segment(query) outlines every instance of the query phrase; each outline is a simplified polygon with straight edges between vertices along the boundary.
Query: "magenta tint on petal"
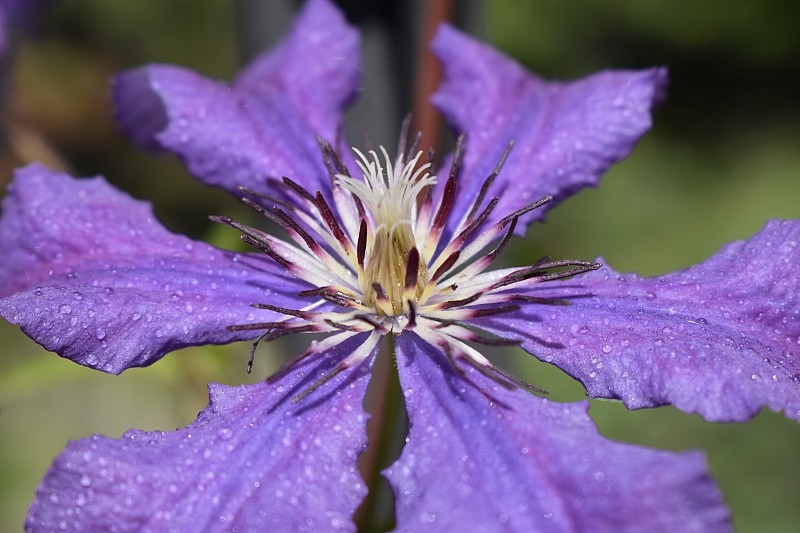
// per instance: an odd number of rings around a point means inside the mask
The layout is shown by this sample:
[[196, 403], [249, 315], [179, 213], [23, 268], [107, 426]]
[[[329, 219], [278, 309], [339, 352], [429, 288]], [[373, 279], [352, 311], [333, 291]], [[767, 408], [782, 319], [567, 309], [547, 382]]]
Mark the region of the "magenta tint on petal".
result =
[[150, 65], [124, 72], [115, 79], [113, 90], [117, 117], [122, 129], [139, 145], [171, 151], [183, 159], [191, 173], [208, 184], [221, 187], [238, 196], [238, 186], [246, 186], [265, 193], [274, 186], [266, 180], [287, 176], [311, 190], [330, 187], [330, 179], [325, 168], [317, 140], [317, 135], [334, 142], [341, 125], [341, 111], [353, 98], [360, 79], [359, 37], [356, 31], [348, 25], [339, 11], [326, 0], [312, 0], [306, 5], [288, 36], [272, 51], [255, 60], [232, 85], [208, 79], [187, 69], [164, 65]]
[[570, 306], [529, 305], [510, 316], [481, 322], [500, 335], [525, 339], [522, 346], [536, 357], [555, 365], [581, 381], [592, 397], [621, 398], [630, 409], [670, 404], [689, 413], [697, 412], [710, 421], [744, 421], [764, 407], [784, 412], [787, 417], [800, 421], [800, 233], [800, 221], [770, 221], [761, 231], [746, 241], [731, 242], [705, 262], [685, 270], [656, 278], [641, 278], [634, 274], [621, 275], [607, 267], [566, 281], [549, 282], [527, 291], [531, 295], [565, 298]]
[[7, 20], [8, 18], [1, 5], [0, 8], [0, 59], [3, 59], [8, 51], [9, 39], [7, 24]]
[[404, 334], [396, 338], [399, 372], [409, 416], [410, 436], [399, 460], [385, 472], [396, 494], [397, 531], [517, 531], [521, 532], [730, 531], [729, 519], [719, 491], [709, 475], [702, 455], [696, 452], [678, 453], [657, 451], [609, 441], [600, 435], [586, 412], [587, 403], [557, 404], [520, 390], [509, 391], [470, 368], [465, 370], [471, 384], [455, 374], [443, 355], [413, 334]]
[[546, 81], [530, 73], [511, 59], [444, 24], [432, 42], [432, 48], [444, 67], [444, 81], [432, 99], [456, 133], [466, 132], [465, 156], [459, 184], [462, 194], [457, 195], [455, 212], [466, 212], [484, 181], [490, 174], [511, 140], [516, 144], [487, 197], [500, 196], [500, 201], [489, 220], [496, 220], [547, 195], [554, 195], [554, 202], [523, 217], [517, 233], [521, 234], [528, 223], [542, 219], [546, 210], [584, 187], [597, 186], [603, 173], [612, 165], [627, 156], [640, 138], [651, 127], [651, 107], [662, 97], [666, 83], [666, 70], [661, 68], [638, 71], [604, 71], [574, 82], [564, 83]]
[[210, 404], [189, 427], [169, 432], [131, 430], [119, 439], [97, 436], [70, 443], [56, 459], [40, 485], [26, 521], [27, 531], [331, 531], [354, 530], [351, 516], [367, 492], [357, 470], [357, 459], [366, 446], [366, 415], [362, 408], [371, 362], [338, 377], [296, 405], [290, 400], [362, 341], [363, 337], [346, 342], [323, 358], [294, 371], [278, 382], [232, 387], [210, 384]]
[[226, 343], [259, 335], [259, 331], [231, 333], [225, 329], [229, 325], [274, 319], [275, 313], [253, 309], [249, 304], [268, 301], [274, 305], [294, 305], [296, 293], [306, 287], [288, 277], [265, 256], [230, 253], [167, 231], [157, 222], [148, 203], [134, 200], [109, 185], [103, 178], [79, 179], [33, 164], [18, 171], [4, 201], [0, 230], [0, 247], [5, 255], [0, 268], [0, 314], [43, 346], [81, 364], [116, 374], [132, 366], [147, 366], [166, 353], [185, 346]]

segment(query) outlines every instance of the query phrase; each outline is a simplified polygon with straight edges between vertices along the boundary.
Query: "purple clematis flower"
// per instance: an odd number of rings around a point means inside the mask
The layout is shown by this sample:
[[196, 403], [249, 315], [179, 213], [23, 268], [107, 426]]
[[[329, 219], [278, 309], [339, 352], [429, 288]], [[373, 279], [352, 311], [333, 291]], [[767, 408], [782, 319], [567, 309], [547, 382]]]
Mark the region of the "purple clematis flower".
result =
[[662, 452], [611, 442], [600, 436], [586, 413], [587, 403], [557, 404], [523, 390], [529, 385], [491, 364], [471, 344], [512, 342], [580, 379], [592, 397], [619, 398], [632, 408], [669, 404], [715, 421], [745, 420], [765, 406], [800, 420], [800, 310], [795, 266], [800, 258], [798, 221], [772, 222], [748, 241], [731, 244], [703, 264], [671, 275], [649, 279], [619, 275], [595, 262], [543, 260], [530, 267], [486, 270], [509, 239], [574, 191], [597, 184], [608, 166], [625, 157], [650, 125], [650, 109], [663, 93], [664, 70], [604, 72], [567, 84], [542, 81], [498, 53], [445, 25], [432, 43], [446, 74], [434, 101], [456, 131], [466, 135], [435, 177], [412, 141], [392, 157], [385, 152], [352, 155], [339, 137], [342, 110], [354, 96], [359, 81], [358, 35], [326, 0], [311, 0], [286, 39], [227, 86], [174, 66], [148, 66], [121, 74], [115, 84], [120, 124], [137, 143], [179, 154], [195, 177], [232, 193], [287, 232], [294, 245], [225, 217], [259, 253], [233, 253], [169, 233], [155, 221], [149, 206], [114, 189], [101, 178], [77, 180], [34, 164], [18, 172], [3, 205], [0, 242], [7, 258], [0, 268], [0, 313], [43, 346], [81, 364], [112, 373], [150, 364], [178, 347], [306, 333], [329, 333], [266, 382], [237, 388], [211, 384], [209, 405], [188, 428], [167, 432], [130, 431], [118, 440], [97, 436], [69, 444], [43, 479], [27, 519], [28, 530], [300, 530], [353, 529], [352, 514], [367, 493], [356, 464], [367, 444], [363, 401], [371, 365], [382, 337], [392, 338], [411, 428], [402, 455], [385, 473], [396, 494], [397, 530], [728, 531], [728, 514], [700, 454]]

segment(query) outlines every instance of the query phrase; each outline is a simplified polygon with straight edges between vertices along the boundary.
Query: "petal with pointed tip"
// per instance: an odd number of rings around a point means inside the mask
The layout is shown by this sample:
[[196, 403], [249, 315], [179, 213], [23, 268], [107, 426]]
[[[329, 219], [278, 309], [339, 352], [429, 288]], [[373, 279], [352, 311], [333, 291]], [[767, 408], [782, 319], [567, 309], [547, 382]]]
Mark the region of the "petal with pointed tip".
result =
[[667, 404], [716, 422], [748, 420], [763, 407], [784, 412], [787, 417], [800, 421], [800, 268], [800, 221], [771, 221], [751, 239], [729, 243], [708, 260], [685, 270], [658, 277], [642, 278], [634, 274], [619, 275], [608, 267], [567, 280], [550, 282], [526, 291], [531, 295], [564, 298], [571, 305], [554, 307], [531, 305], [498, 319], [486, 319], [482, 323], [501, 336], [524, 339], [522, 346], [540, 359], [551, 362], [582, 382], [591, 397], [620, 398], [630, 408], [643, 408]]
[[135, 200], [110, 186], [103, 178], [79, 179], [33, 164], [18, 171], [4, 203], [0, 229], [0, 247], [6, 255], [0, 266], [0, 314], [45, 347], [81, 364], [116, 374], [132, 366], [147, 366], [170, 351], [187, 346], [224, 343], [256, 337], [260, 331], [228, 332], [227, 325], [275, 319], [276, 313], [252, 309], [250, 303], [268, 301], [279, 305], [294, 306], [297, 292], [308, 287], [292, 279], [266, 257], [256, 254], [235, 254], [168, 232], [156, 220], [148, 203]]
[[318, 373], [330, 371], [363, 337], [341, 345], [313, 364], [303, 365], [277, 382], [231, 387], [211, 383], [209, 405], [189, 427], [167, 432], [130, 430], [118, 440], [98, 435], [70, 443], [55, 461], [40, 484], [25, 525], [32, 531], [68, 530], [73, 531], [328, 531], [353, 530], [352, 515], [367, 491], [357, 469], [358, 456], [366, 446], [366, 416], [362, 408], [370, 363], [332, 380], [315, 396], [293, 405], [290, 398], [313, 381]]
[[508, 391], [472, 369], [464, 369], [474, 386], [465, 382], [435, 349], [410, 332], [396, 338], [399, 371], [409, 415], [410, 435], [399, 460], [385, 472], [396, 494], [398, 531], [610, 531], [730, 531], [729, 520], [718, 489], [710, 478], [702, 455], [696, 452], [678, 453], [657, 451], [609, 441], [600, 435], [586, 412], [587, 403], [557, 404], [520, 390]]
[[188, 69], [165, 65], [150, 65], [126, 71], [115, 78], [113, 91], [117, 118], [123, 130], [138, 144], [175, 153], [183, 159], [191, 173], [208, 184], [221, 187], [238, 196], [238, 186], [246, 186], [261, 192], [271, 192], [267, 179], [288, 176], [313, 191], [330, 183], [316, 139], [319, 134], [333, 143], [341, 126], [341, 111], [354, 97], [360, 74], [359, 37], [335, 6], [326, 0], [311, 0], [305, 7], [287, 37], [274, 49], [258, 58], [230, 85], [205, 78]]
[[570, 83], [544, 81], [509, 58], [445, 24], [439, 30], [431, 46], [443, 65], [445, 79], [433, 99], [455, 132], [466, 132], [465, 154], [454, 213], [465, 213], [510, 142], [516, 142], [487, 199], [499, 195], [500, 201], [487, 223], [497, 220], [548, 195], [555, 196], [551, 203], [522, 217], [523, 224], [517, 226], [516, 233], [521, 235], [529, 222], [542, 219], [546, 211], [584, 187], [598, 185], [601, 177], [610, 166], [627, 156], [651, 124], [651, 108], [662, 96], [666, 82], [666, 70], [659, 68], [637, 71], [604, 71]]

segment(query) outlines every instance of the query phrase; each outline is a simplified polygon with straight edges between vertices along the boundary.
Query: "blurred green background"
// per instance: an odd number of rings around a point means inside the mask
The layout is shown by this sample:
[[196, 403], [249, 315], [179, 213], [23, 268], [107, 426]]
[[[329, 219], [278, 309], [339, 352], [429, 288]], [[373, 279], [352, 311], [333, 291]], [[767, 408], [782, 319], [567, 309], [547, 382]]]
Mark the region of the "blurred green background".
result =
[[[798, 75], [800, 4], [782, 0], [751, 1], [673, 0], [623, 1], [505, 0], [458, 3], [459, 22], [546, 77], [570, 79], [604, 68], [669, 65], [672, 79], [669, 100], [655, 112], [655, 126], [628, 160], [611, 170], [599, 190], [586, 190], [557, 209], [506, 254], [507, 261], [522, 264], [542, 255], [590, 259], [601, 254], [614, 269], [655, 276], [702, 261], [727, 241], [749, 237], [769, 218], [800, 218], [800, 79]], [[235, 234], [210, 226], [207, 214], [249, 217], [232, 197], [198, 185], [175, 159], [139, 151], [119, 135], [110, 116], [107, 80], [117, 70], [149, 61], [185, 64], [211, 77], [230, 78], [253, 52], [243, 21], [256, 2], [177, 0], [169, 2], [109, 2], [105, 0], [56, 1], [32, 39], [21, 41], [2, 72], [5, 144], [0, 155], [1, 180], [4, 187], [14, 166], [35, 159], [85, 175], [102, 174], [136, 197], [151, 200], [166, 227], [223, 246], [238, 246]], [[119, 437], [127, 428], [168, 429], [187, 425], [205, 405], [207, 381], [235, 384], [260, 380], [296, 348], [278, 344], [260, 349], [252, 375], [244, 373], [249, 344], [181, 350], [147, 369], [133, 369], [116, 378], [80, 367], [40, 349], [12, 326], [0, 323], [0, 531], [18, 531], [39, 480], [67, 441], [98, 433]], [[632, 412], [615, 402], [593, 401], [591, 411], [602, 432], [611, 438], [666, 449], [703, 448], [722, 488], [739, 531], [795, 532], [800, 522], [800, 425], [767, 411], [746, 424], [712, 425], [669, 408]], [[583, 389], [559, 370], [508, 350], [500, 359], [561, 402], [583, 399]], [[417, 58], [410, 47], [403, 70]], [[412, 11], [424, 2], [402, 4]], [[366, 17], [364, 28], [377, 25]]]

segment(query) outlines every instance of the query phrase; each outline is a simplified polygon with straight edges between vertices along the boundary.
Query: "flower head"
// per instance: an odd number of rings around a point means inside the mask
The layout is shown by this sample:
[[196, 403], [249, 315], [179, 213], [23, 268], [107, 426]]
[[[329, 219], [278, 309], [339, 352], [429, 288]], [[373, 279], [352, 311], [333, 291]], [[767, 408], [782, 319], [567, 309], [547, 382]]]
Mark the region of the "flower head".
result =
[[[511, 238], [519, 217], [549, 202], [549, 196], [505, 216], [486, 229], [484, 223], [500, 200], [495, 196], [483, 207], [485, 192], [499, 173], [508, 150], [487, 180], [467, 213], [462, 213], [447, 243], [441, 239], [455, 199], [458, 170], [462, 159], [461, 139], [452, 161], [449, 175], [436, 206], [429, 191], [438, 181], [427, 172], [432, 163], [418, 164], [423, 152], [413, 153], [418, 141], [405, 154], [403, 148], [394, 163], [382, 146], [383, 161], [373, 150], [369, 158], [355, 148], [362, 179], [353, 178], [329, 143], [321, 142], [322, 153], [331, 177], [333, 206], [329, 205], [321, 191], [314, 195], [286, 177], [283, 182], [294, 195], [294, 202], [279, 200], [245, 188], [243, 192], [266, 203], [265, 207], [248, 197], [243, 201], [287, 232], [295, 242], [295, 247], [259, 230], [220, 216], [215, 219], [241, 230], [243, 240], [266, 253], [291, 274], [315, 288], [298, 293], [313, 300], [297, 310], [258, 302], [252, 306], [284, 315], [278, 320], [229, 326], [232, 331], [265, 330], [255, 343], [294, 333], [331, 333], [330, 337], [308, 349], [299, 359], [321, 353], [356, 334], [370, 332], [367, 342], [339, 363], [336, 368], [294, 399], [299, 400], [340, 373], [365, 361], [384, 334], [411, 331], [445, 353], [456, 371], [464, 375], [456, 361], [460, 360], [507, 386], [528, 385], [495, 366], [465, 341], [493, 344], [518, 344], [514, 341], [484, 337], [462, 325], [472, 319], [519, 310], [515, 300], [539, 305], [565, 302], [508, 292], [599, 268], [600, 264], [581, 261], [552, 261], [546, 258], [529, 267], [484, 272]], [[499, 245], [483, 255], [482, 250], [499, 239]], [[318, 311], [326, 303], [336, 306]]]
[[773, 222], [749, 241], [731, 244], [702, 265], [658, 279], [621, 276], [595, 262], [543, 260], [529, 267], [487, 270], [507, 242], [550, 207], [582, 187], [596, 185], [605, 169], [627, 155], [650, 124], [650, 108], [663, 92], [664, 70], [603, 72], [572, 83], [546, 82], [524, 71], [518, 64], [446, 26], [432, 43], [447, 76], [434, 101], [463, 138], [442, 166], [430, 165], [413, 140], [391, 156], [385, 151], [352, 154], [342, 141], [330, 146], [358, 83], [358, 36], [327, 1], [311, 0], [288, 37], [275, 51], [258, 59], [229, 87], [175, 66], [148, 66], [121, 74], [114, 88], [122, 128], [138, 143], [177, 153], [197, 178], [228, 190], [287, 232], [291, 243], [223, 216], [259, 252], [244, 254], [225, 251], [169, 233], [157, 223], [148, 207], [109, 186], [103, 179], [77, 180], [34, 164], [20, 171], [4, 203], [0, 242], [8, 254], [0, 275], [0, 313], [46, 347], [84, 365], [115, 373], [152, 363], [171, 350], [187, 345], [270, 339], [293, 333], [329, 333], [265, 383], [238, 387], [210, 386], [210, 404], [190, 427], [172, 432], [129, 431], [120, 441], [98, 436], [69, 444], [43, 480], [29, 514], [28, 529], [107, 529], [352, 529], [352, 513], [366, 493], [355, 463], [367, 443], [362, 398], [380, 338], [391, 332], [410, 425], [402, 455], [385, 473], [395, 491], [399, 529], [632, 530], [727, 530], [727, 512], [699, 454], [659, 452], [610, 442], [596, 433], [583, 404], [557, 404], [519, 389], [528, 385], [489, 364], [472, 343], [514, 343], [582, 380], [591, 396], [621, 398], [632, 408], [670, 403], [713, 420], [744, 420], [764, 405], [800, 419], [798, 282], [791, 265], [797, 262], [800, 222]]

